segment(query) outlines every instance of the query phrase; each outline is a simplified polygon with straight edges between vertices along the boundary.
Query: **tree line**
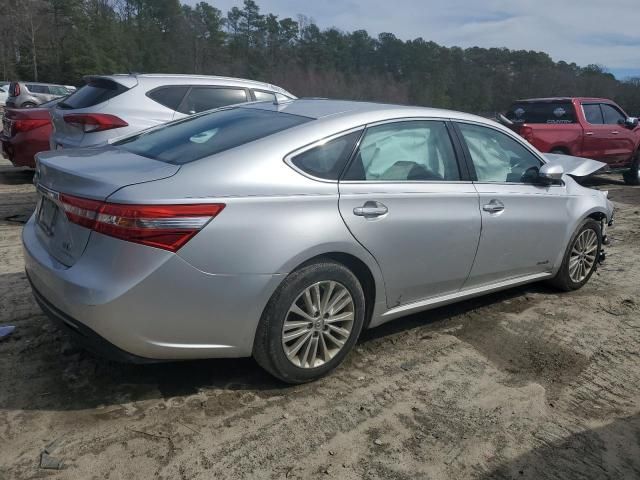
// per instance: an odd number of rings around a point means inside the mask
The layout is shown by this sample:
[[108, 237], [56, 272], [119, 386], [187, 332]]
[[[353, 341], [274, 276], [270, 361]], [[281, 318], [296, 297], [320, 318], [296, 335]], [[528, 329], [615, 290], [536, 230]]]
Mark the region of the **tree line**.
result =
[[297, 95], [371, 100], [441, 107], [480, 113], [502, 111], [516, 98], [547, 96], [593, 96], [613, 98], [631, 114], [640, 114], [640, 78], [620, 81], [597, 65], [580, 66], [562, 61], [555, 62], [544, 52], [510, 50], [505, 48], [448, 48], [422, 38], [403, 41], [390, 32], [373, 37], [365, 29], [347, 32], [334, 28], [321, 29], [313, 20], [303, 15], [284, 18], [262, 12], [254, 0], [244, 0], [243, 5], [223, 12], [211, 3], [201, 2], [192, 7], [177, 0], [0, 0], [0, 77], [9, 80], [17, 79], [81, 85], [83, 75], [135, 72], [187, 73], [245, 77], [278, 84]]

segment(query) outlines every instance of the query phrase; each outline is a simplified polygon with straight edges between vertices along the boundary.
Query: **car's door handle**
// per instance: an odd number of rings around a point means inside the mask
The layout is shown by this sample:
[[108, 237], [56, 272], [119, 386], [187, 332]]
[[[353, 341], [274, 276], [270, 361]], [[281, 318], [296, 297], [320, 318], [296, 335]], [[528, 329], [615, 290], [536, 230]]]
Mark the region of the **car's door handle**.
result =
[[585, 132], [585, 135], [589, 136], [593, 136], [595, 134], [592, 132]]
[[376, 217], [384, 215], [388, 212], [388, 208], [383, 204], [379, 202], [375, 201], [367, 201], [363, 206], [359, 207], [355, 207], [353, 210], [354, 215], [358, 216], [369, 217]]
[[621, 132], [618, 131], [612, 131], [611, 134], [617, 135]]
[[483, 210], [490, 213], [498, 213], [504, 211], [505, 208], [504, 205], [501, 201], [493, 199], [487, 204], [483, 205]]

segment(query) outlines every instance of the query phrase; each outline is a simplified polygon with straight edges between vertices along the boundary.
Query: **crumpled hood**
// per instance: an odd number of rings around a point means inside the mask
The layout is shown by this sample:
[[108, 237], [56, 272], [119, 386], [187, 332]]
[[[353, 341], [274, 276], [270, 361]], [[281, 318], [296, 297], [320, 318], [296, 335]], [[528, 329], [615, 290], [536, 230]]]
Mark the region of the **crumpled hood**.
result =
[[560, 154], [554, 154], [548, 153], [543, 155], [548, 161], [550, 163], [560, 165], [563, 167], [565, 173], [572, 176], [581, 177], [595, 173], [607, 165], [605, 163], [585, 158], [571, 156]]

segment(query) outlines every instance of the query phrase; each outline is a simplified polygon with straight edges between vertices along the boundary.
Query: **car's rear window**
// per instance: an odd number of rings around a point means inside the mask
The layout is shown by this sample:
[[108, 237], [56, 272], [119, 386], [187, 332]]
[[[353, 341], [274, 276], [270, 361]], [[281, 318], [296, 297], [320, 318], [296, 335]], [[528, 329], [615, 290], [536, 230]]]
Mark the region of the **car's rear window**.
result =
[[517, 124], [527, 123], [540, 124], [570, 124], [576, 122], [574, 107], [571, 102], [523, 102], [513, 104], [507, 112], [507, 118]]
[[79, 109], [91, 107], [97, 105], [113, 98], [129, 90], [122, 85], [114, 81], [107, 79], [95, 79], [73, 93], [66, 99], [62, 102], [58, 104], [58, 108], [69, 109]]
[[185, 164], [265, 137], [313, 120], [307, 117], [258, 109], [232, 107], [201, 115], [192, 116], [114, 143], [115, 147], [146, 157], [174, 164]]

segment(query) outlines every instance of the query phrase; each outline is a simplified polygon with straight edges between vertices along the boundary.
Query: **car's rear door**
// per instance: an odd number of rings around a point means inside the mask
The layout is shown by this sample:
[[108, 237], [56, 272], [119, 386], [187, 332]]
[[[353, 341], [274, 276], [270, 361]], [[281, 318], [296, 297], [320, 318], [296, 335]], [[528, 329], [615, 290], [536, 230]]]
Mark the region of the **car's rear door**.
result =
[[180, 105], [178, 106], [174, 115], [174, 119], [208, 110], [246, 102], [250, 100], [250, 96], [248, 90], [244, 88], [227, 86], [201, 85], [193, 85], [184, 97]]
[[366, 130], [347, 170], [339, 184], [339, 207], [341, 215], [352, 234], [377, 260], [383, 274], [389, 307], [401, 305], [440, 295], [458, 291], [466, 280], [473, 262], [480, 234], [480, 218], [477, 194], [464, 169], [458, 163], [455, 145], [445, 121], [426, 120], [397, 121], [370, 126]]
[[611, 129], [609, 125], [605, 125], [602, 110], [599, 103], [595, 102], [583, 102], [581, 105], [584, 131], [583, 136], [582, 157], [608, 162], [611, 161], [612, 150], [611, 137], [610, 133]]
[[601, 107], [603, 115], [604, 123], [609, 128], [609, 141], [610, 143], [609, 160], [612, 164], [623, 164], [629, 161], [635, 153], [636, 137], [634, 132], [625, 127], [624, 123], [627, 117], [617, 106], [602, 102]]
[[479, 196], [482, 221], [482, 231], [475, 261], [465, 288], [481, 286], [508, 279], [551, 271], [562, 248], [570, 220], [568, 204], [572, 200], [566, 194], [565, 186], [560, 184], [544, 186], [533, 182], [543, 161], [520, 140], [496, 128], [473, 123], [457, 122], [456, 126], [460, 135]]

